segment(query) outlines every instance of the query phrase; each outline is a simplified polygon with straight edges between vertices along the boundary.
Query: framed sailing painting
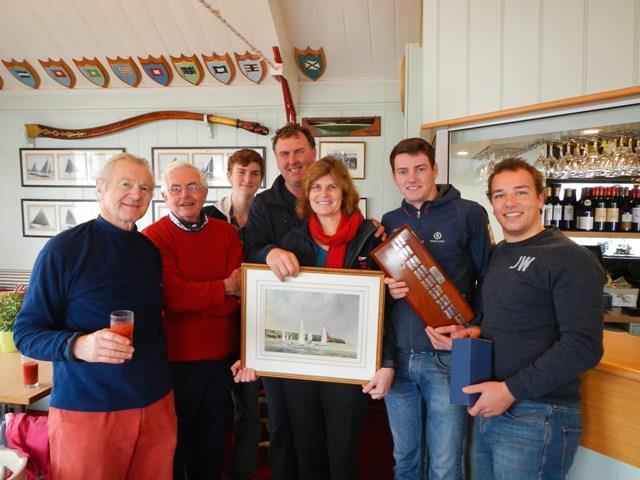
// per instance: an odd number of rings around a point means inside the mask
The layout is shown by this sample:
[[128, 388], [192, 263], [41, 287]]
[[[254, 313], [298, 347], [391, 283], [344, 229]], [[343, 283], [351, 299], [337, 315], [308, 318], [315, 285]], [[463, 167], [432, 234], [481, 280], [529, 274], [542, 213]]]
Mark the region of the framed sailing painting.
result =
[[[245, 148], [251, 149], [255, 151], [265, 159], [266, 151], [265, 147], [254, 146], [252, 147], [153, 147], [152, 152], [154, 176], [154, 181], [156, 185], [161, 185], [162, 179], [162, 174], [169, 164], [176, 161], [184, 161], [192, 164], [198, 167], [205, 175], [209, 188], [232, 188], [227, 178], [227, 165], [229, 157], [238, 150]], [[261, 188], [266, 187], [266, 175], [264, 175], [262, 181]]]
[[23, 237], [50, 237], [79, 224], [97, 217], [99, 210], [99, 206], [96, 200], [53, 200], [21, 199]]
[[110, 157], [116, 154], [124, 152], [125, 148], [99, 148], [85, 149], [79, 148], [61, 149], [20, 148], [21, 184], [26, 187], [94, 187], [97, 173]]
[[379, 368], [381, 359], [384, 301], [383, 273], [378, 271], [313, 268], [302, 268], [298, 277], [288, 277], [282, 283], [266, 265], [242, 264], [242, 320], [241, 361], [243, 366], [255, 369], [258, 375], [345, 383], [366, 384]]

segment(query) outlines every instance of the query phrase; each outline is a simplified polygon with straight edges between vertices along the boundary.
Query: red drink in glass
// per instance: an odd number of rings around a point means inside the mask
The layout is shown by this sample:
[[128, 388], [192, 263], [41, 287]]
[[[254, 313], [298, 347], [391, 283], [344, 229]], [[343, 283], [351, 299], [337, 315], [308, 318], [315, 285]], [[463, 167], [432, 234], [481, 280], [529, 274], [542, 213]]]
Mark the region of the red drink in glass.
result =
[[33, 360], [26, 360], [22, 362], [23, 376], [23, 382], [25, 386], [30, 387], [36, 387], [39, 385], [38, 378], [38, 363]]
[[133, 323], [112, 323], [109, 329], [113, 332], [126, 337], [130, 340], [131, 344], [133, 344]]

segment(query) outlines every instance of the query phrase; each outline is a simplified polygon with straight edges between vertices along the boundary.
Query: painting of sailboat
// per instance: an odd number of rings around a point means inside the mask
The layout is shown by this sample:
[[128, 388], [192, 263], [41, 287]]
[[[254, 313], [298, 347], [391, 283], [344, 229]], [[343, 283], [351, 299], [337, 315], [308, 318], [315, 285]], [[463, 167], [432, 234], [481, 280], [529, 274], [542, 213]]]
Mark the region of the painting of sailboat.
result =
[[222, 184], [229, 185], [226, 175], [226, 170], [227, 156], [223, 153], [193, 153], [193, 161], [194, 165], [202, 170], [210, 186]]
[[28, 227], [35, 231], [45, 233], [53, 232], [57, 230], [57, 220], [55, 207], [44, 204], [39, 205], [32, 205], [27, 209]]
[[310, 130], [314, 137], [318, 137], [337, 136], [341, 137], [360, 136], [381, 136], [381, 116], [372, 116], [370, 117], [326, 117], [302, 118], [302, 125]]
[[54, 172], [53, 167], [53, 155], [34, 155], [29, 158], [28, 167], [28, 177], [45, 178], [51, 178]]
[[[264, 334], [265, 340], [264, 348], [266, 352], [274, 352], [355, 359], [358, 353], [358, 324], [359, 296], [351, 294], [299, 291], [285, 291], [281, 289], [268, 289], [265, 293], [266, 317]], [[291, 311], [304, 312], [304, 318], [298, 320], [297, 325], [292, 324]]]
[[60, 179], [69, 180], [81, 180], [83, 183], [87, 181], [87, 167], [86, 156], [82, 153], [66, 153], [64, 154], [59, 154], [57, 159], [58, 163], [58, 170]]

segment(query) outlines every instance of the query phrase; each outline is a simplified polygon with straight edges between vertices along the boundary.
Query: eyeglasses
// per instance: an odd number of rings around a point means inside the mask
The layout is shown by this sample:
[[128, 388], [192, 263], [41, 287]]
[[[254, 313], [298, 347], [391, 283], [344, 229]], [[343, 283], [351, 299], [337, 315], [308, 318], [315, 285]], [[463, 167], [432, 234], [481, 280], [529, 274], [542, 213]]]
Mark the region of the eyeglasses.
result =
[[189, 184], [184, 186], [182, 185], [174, 185], [170, 186], [167, 190], [169, 194], [173, 195], [177, 195], [181, 194], [184, 189], [190, 193], [194, 193], [206, 188], [201, 185], [197, 184]]

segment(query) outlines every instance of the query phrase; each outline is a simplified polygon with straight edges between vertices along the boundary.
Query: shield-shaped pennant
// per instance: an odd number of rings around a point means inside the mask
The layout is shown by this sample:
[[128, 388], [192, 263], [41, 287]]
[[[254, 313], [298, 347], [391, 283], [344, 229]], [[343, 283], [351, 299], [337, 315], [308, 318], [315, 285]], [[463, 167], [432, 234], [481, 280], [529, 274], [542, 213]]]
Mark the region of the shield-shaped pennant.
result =
[[25, 60], [21, 62], [12, 59], [11, 61], [2, 60], [2, 62], [12, 76], [22, 83], [30, 87], [35, 89], [39, 88], [40, 82], [40, 78], [37, 73], [29, 63]]
[[204, 71], [196, 55], [189, 57], [182, 55], [178, 57], [169, 56], [178, 74], [186, 81], [196, 86], [200, 84], [204, 76]]
[[107, 57], [107, 61], [113, 73], [122, 81], [132, 87], [137, 87], [141, 80], [141, 72], [134, 60], [130, 57], [125, 59], [118, 56], [115, 60]]
[[73, 59], [74, 63], [86, 79], [99, 87], [104, 88], [108, 86], [110, 78], [106, 70], [97, 58], [88, 59], [84, 57], [80, 60]]
[[68, 88], [73, 88], [76, 83], [76, 79], [75, 75], [69, 66], [61, 59], [54, 61], [50, 57], [48, 61], [39, 60], [39, 62], [50, 77], [59, 84]]
[[308, 47], [306, 49], [302, 50], [295, 48], [296, 63], [304, 75], [315, 81], [319, 79], [324, 74], [327, 64], [325, 55], [322, 47], [318, 50], [314, 50]]
[[235, 58], [240, 70], [244, 76], [254, 83], [259, 84], [264, 78], [266, 74], [266, 62], [258, 55], [253, 55], [246, 51], [244, 55], [240, 55], [234, 52]]
[[163, 55], [157, 58], [152, 56], [145, 58], [138, 57], [139, 60], [146, 74], [153, 80], [163, 86], [168, 86], [172, 80], [172, 70]]
[[235, 67], [228, 53], [218, 56], [214, 50], [213, 54], [209, 56], [202, 54], [203, 60], [209, 71], [215, 79], [227, 85], [231, 83], [235, 76]]

